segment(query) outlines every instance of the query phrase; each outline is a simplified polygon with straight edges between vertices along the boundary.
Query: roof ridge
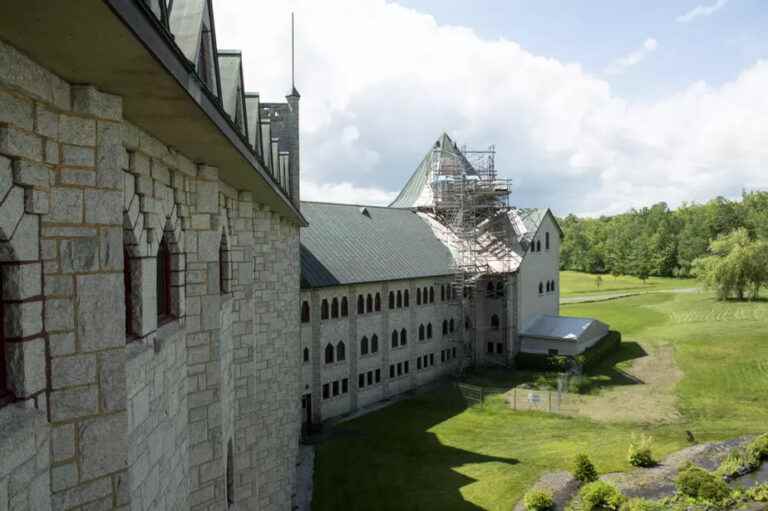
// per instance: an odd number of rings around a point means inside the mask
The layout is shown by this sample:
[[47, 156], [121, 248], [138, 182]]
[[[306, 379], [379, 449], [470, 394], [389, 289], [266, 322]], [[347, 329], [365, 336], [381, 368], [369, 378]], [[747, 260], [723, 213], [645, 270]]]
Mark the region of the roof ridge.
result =
[[302, 200], [301, 199], [300, 203], [317, 204], [331, 205], [338, 206], [345, 206], [360, 207], [381, 209], [390, 210], [401, 210], [414, 211], [414, 208], [406, 207], [393, 207], [378, 205], [363, 204], [353, 203], [343, 203], [324, 201]]

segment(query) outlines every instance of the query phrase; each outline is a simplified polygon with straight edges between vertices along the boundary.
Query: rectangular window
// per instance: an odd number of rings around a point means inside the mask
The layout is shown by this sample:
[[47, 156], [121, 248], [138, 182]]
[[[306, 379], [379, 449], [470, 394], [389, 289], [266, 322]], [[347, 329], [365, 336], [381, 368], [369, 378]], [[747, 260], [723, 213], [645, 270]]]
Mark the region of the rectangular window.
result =
[[330, 396], [330, 388], [328, 383], [327, 383], [323, 385], [323, 399], [328, 399]]
[[360, 388], [364, 388], [365, 384], [365, 380], [364, 375], [363, 373], [360, 373], [358, 379], [358, 387]]
[[502, 354], [503, 352], [503, 343], [497, 343], [497, 347], [496, 345], [497, 350], [497, 354]]
[[392, 378], [396, 377], [395, 376], [395, 367], [394, 365], [390, 365], [390, 373], [389, 377]]
[[409, 361], [405, 361], [404, 364], [404, 370], [405, 374], [408, 374], [409, 370]]
[[402, 363], [397, 363], [397, 376], [401, 376], [402, 374]]
[[433, 366], [434, 364], [434, 353], [433, 353], [429, 355], [430, 362], [430, 366]]
[[492, 354], [493, 354], [494, 351], [494, 347], [492, 342], [488, 342], [487, 345], [487, 353]]
[[443, 350], [441, 350], [441, 363], [444, 362], [445, 362], [445, 351]]
[[345, 377], [342, 381], [342, 393], [344, 394], [348, 393], [348, 379], [346, 378]]
[[333, 393], [332, 391], [333, 396], [338, 396], [339, 392], [339, 383], [338, 381], [334, 381], [332, 384]]
[[375, 372], [375, 382], [378, 383], [380, 382], [381, 378], [381, 373], [380, 369], [376, 369]]
[[454, 348], [456, 347], [452, 348], [452, 358], [455, 358], [456, 354], [456, 348]]
[[372, 371], [368, 371], [367, 376], [367, 383], [368, 385], [372, 385], [373, 383], [373, 373]]
[[549, 349], [548, 351], [548, 355], [553, 356], [557, 356], [559, 353], [560, 352], [556, 349]]
[[420, 370], [421, 368], [421, 358], [419, 358], [421, 357], [417, 358], [417, 370]]

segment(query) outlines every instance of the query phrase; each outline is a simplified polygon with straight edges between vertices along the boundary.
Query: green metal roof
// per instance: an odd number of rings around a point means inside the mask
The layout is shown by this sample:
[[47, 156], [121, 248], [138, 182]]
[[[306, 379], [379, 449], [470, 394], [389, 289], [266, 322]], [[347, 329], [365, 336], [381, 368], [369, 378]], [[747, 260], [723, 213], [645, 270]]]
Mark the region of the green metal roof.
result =
[[301, 253], [302, 287], [307, 288], [426, 277], [452, 274], [452, 257], [447, 247], [437, 239], [429, 226], [413, 210], [394, 208], [311, 202], [301, 202], [301, 211], [310, 226], [301, 230]]

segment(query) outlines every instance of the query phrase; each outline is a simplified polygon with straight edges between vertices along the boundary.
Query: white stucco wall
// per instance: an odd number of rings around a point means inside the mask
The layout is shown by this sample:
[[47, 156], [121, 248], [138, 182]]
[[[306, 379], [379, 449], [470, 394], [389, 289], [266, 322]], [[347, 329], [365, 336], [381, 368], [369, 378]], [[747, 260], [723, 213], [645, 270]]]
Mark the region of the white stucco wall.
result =
[[[524, 329], [534, 319], [541, 314], [559, 315], [559, 298], [560, 292], [559, 269], [560, 237], [558, 229], [551, 216], [547, 215], [543, 220], [533, 242], [541, 241], [541, 251], [526, 253], [519, 270], [517, 296], [520, 331]], [[546, 281], [555, 280], [555, 291], [546, 292]], [[546, 247], [546, 232], [550, 237], [550, 246], [548, 251]], [[539, 293], [539, 282], [544, 286], [544, 293]]]

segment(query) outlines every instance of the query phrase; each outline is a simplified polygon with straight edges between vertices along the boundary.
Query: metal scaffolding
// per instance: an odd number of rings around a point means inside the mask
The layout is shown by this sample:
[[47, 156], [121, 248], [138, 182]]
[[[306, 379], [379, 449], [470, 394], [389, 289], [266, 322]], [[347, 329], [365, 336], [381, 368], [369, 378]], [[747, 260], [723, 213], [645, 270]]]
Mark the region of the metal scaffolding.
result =
[[[477, 289], [478, 283], [494, 273], [494, 268], [505, 268], [510, 257], [505, 241], [507, 234], [504, 229], [505, 223], [498, 220], [510, 210], [509, 199], [512, 180], [498, 177], [495, 165], [495, 145], [485, 150], [473, 150], [466, 147], [441, 147], [439, 141], [433, 148], [431, 155], [431, 185], [435, 216], [454, 233], [457, 239], [457, 249], [454, 255], [454, 262], [451, 297], [461, 311], [461, 320], [471, 328], [464, 328], [464, 349], [466, 366], [473, 364], [475, 359], [476, 336], [479, 327], [476, 315], [476, 298], [480, 296]], [[502, 263], [498, 265], [490, 264], [495, 261]]]

